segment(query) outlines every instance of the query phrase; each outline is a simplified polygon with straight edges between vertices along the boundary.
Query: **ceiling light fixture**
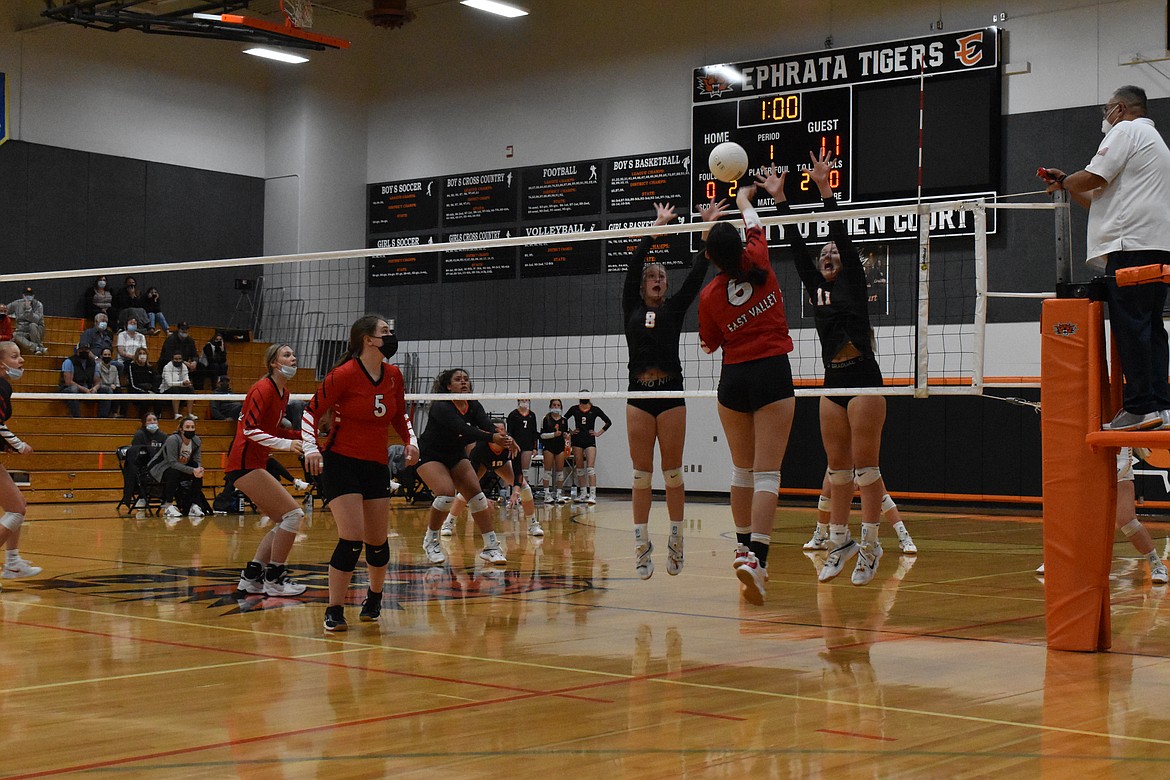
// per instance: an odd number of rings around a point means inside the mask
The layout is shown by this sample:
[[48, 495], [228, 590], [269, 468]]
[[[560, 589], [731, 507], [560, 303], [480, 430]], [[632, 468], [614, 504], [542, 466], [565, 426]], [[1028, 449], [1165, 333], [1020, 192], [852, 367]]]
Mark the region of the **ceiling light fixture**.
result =
[[470, 7], [509, 18], [513, 18], [528, 15], [528, 11], [513, 5], [495, 0], [461, 0], [461, 4]]
[[310, 61], [307, 57], [276, 50], [257, 47], [245, 50], [245, 54], [282, 62], [296, 64], [304, 63]]

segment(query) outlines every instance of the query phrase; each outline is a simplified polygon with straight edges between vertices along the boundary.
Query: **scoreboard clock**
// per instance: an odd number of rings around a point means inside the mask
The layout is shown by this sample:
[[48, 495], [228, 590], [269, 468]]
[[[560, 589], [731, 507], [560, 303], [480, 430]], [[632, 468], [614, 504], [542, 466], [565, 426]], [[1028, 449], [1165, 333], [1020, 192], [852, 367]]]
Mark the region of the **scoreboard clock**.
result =
[[[692, 202], [734, 197], [739, 185], [773, 165], [787, 173], [786, 196], [794, 206], [820, 203], [819, 191], [809, 177], [810, 153], [831, 152], [836, 162], [829, 182], [838, 200], [855, 204], [998, 191], [999, 176], [1000, 124], [1000, 39], [998, 28], [938, 34], [905, 40], [697, 68], [692, 72]], [[706, 163], [712, 147], [727, 140], [737, 142], [747, 151], [750, 167], [742, 182], [722, 183], [712, 177]]]

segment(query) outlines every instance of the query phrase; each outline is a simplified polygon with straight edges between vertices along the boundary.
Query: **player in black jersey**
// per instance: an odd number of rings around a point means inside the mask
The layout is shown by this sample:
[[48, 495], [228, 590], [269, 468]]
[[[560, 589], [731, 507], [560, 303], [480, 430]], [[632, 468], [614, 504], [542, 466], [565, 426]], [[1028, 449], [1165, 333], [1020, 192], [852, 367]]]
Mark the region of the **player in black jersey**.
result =
[[530, 408], [530, 399], [517, 399], [517, 408], [507, 415], [506, 422], [507, 432], [513, 439], [519, 451], [512, 464], [515, 478], [509, 504], [514, 508], [518, 502], [533, 501], [531, 488], [528, 484], [527, 477], [539, 438], [539, 422]]
[[[21, 558], [19, 552], [20, 531], [27, 505], [19, 489], [3, 464], [0, 464], [0, 507], [5, 511], [0, 517], [0, 544], [6, 548], [6, 556], [2, 571], [3, 578], [18, 578], [34, 576], [40, 573], [42, 569]], [[32, 446], [18, 438], [6, 425], [12, 414], [11, 396], [13, 391], [9, 381], [22, 377], [24, 360], [21, 355], [19, 346], [13, 341], [0, 342], [0, 452], [14, 452], [21, 455], [27, 455], [33, 452]]]
[[[514, 475], [514, 465], [517, 461], [517, 444], [508, 447], [481, 441], [470, 448], [469, 458], [478, 478], [482, 480], [484, 475], [489, 471], [496, 473], [505, 484], [515, 486], [514, 493], [519, 495], [524, 514], [528, 522], [528, 533], [535, 537], [544, 537], [544, 531], [535, 515], [535, 506], [532, 492], [523, 475]], [[462, 493], [457, 493], [455, 502], [443, 523], [440, 532], [442, 537], [449, 537], [455, 534], [457, 521], [468, 504]], [[506, 428], [503, 422], [495, 422], [496, 432], [505, 432]]]
[[440, 530], [447, 513], [453, 508], [457, 491], [473, 497], [467, 502], [473, 518], [483, 537], [484, 545], [479, 557], [493, 564], [508, 563], [494, 531], [489, 501], [479, 487], [479, 480], [467, 454], [467, 445], [487, 441], [502, 447], [512, 447], [512, 439], [505, 433], [497, 431], [483, 407], [477, 400], [460, 400], [457, 395], [472, 392], [469, 374], [464, 369], [448, 369], [436, 376], [431, 393], [453, 393], [453, 399], [434, 402], [430, 407], [426, 428], [419, 439], [420, 456], [416, 472], [436, 497], [433, 503], [423, 544], [424, 551], [432, 564], [444, 563], [447, 559], [440, 542]]
[[[700, 292], [709, 266], [705, 251], [696, 253], [691, 269], [678, 292], [667, 298], [668, 282], [664, 265], [645, 261], [655, 239], [651, 236], [643, 237], [627, 271], [622, 298], [624, 325], [629, 354], [629, 388], [630, 392], [682, 391], [683, 374], [678, 352], [685, 314]], [[632, 493], [636, 570], [643, 580], [651, 577], [654, 570], [648, 524], [652, 498], [652, 474], [655, 441], [659, 448], [670, 525], [668, 573], [675, 576], [683, 569], [683, 517], [685, 506], [685, 490], [681, 467], [685, 440], [686, 416], [685, 400], [677, 398], [629, 398], [626, 409], [627, 434], [633, 468]], [[655, 225], [665, 225], [677, 219], [672, 205], [655, 202]], [[713, 204], [699, 208], [705, 222], [718, 217], [720, 212]]]
[[[860, 586], [872, 581], [882, 554], [877, 528], [882, 512], [890, 512], [903, 547], [914, 547], [898, 516], [881, 477], [878, 464], [886, 407], [885, 397], [878, 395], [824, 396], [820, 401], [820, 426], [828, 463], [827, 479], [830, 488], [828, 537], [819, 527], [805, 549], [831, 549], [818, 575], [820, 581], [832, 580], [855, 554], [858, 558], [851, 581]], [[787, 230], [793, 249], [795, 265], [813, 310], [825, 368], [824, 387], [881, 387], [884, 381], [874, 353], [874, 336], [867, 308], [868, 292], [863, 265], [842, 219], [829, 222], [830, 241], [821, 249], [816, 263], [798, 229]], [[837, 209], [828, 178], [835, 164], [828, 151], [811, 156], [813, 164], [810, 176], [817, 185], [826, 209]], [[855, 483], [860, 492], [863, 524], [860, 545], [849, 537], [848, 519]], [[780, 213], [789, 212], [784, 193], [785, 175], [776, 176], [774, 169], [761, 183], [775, 199]]]
[[562, 474], [565, 464], [566, 452], [569, 447], [569, 438], [566, 418], [563, 416], [561, 399], [550, 399], [549, 411], [542, 421], [540, 438], [543, 449], [543, 466], [544, 504], [563, 503], [568, 499], [562, 495], [561, 484]]
[[[565, 415], [568, 429], [571, 435], [571, 444], [576, 465], [576, 474], [577, 496], [574, 501], [596, 504], [596, 437], [603, 435], [613, 423], [600, 407], [593, 406], [587, 397], [583, 397]], [[598, 419], [603, 420], [603, 427], [599, 430], [594, 430]], [[582, 389], [582, 396], [588, 393], [588, 389]]]

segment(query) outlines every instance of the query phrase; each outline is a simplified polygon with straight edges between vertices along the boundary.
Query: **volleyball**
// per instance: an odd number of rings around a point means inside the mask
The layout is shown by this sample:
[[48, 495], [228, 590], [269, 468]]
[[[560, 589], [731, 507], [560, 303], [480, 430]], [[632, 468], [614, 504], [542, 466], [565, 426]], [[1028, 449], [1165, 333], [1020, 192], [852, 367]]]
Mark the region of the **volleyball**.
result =
[[734, 142], [723, 142], [713, 148], [709, 157], [709, 167], [712, 174], [718, 180], [729, 183], [737, 180], [743, 176], [748, 167], [748, 159], [747, 154], [743, 147]]

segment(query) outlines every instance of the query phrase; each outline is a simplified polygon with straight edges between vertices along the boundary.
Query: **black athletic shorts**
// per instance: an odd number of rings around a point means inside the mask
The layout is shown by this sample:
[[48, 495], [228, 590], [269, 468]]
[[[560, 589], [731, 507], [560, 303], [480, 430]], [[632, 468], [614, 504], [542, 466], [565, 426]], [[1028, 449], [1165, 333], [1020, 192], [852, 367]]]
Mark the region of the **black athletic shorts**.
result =
[[[824, 388], [842, 387], [860, 388], [865, 387], [880, 387], [884, 385], [883, 377], [875, 357], [862, 355], [845, 361], [829, 364], [825, 369]], [[842, 407], [847, 407], [849, 402], [854, 396], [825, 396], [831, 401]]]
[[364, 500], [388, 498], [392, 491], [390, 470], [387, 464], [353, 458], [325, 450], [323, 454], [323, 469], [318, 481], [321, 497], [327, 502], [344, 495], [353, 494], [360, 494]]
[[[685, 406], [685, 398], [629, 398], [626, 403], [655, 417], [671, 409]], [[680, 376], [676, 378], [666, 379], [658, 382], [644, 383], [631, 378], [628, 385], [628, 390], [634, 392], [677, 391], [683, 390], [683, 380]]]
[[437, 451], [427, 451], [421, 452], [417, 466], [430, 462], [437, 462], [441, 464], [449, 471], [455, 468], [458, 463], [463, 460], [469, 460], [468, 455], [462, 450], [456, 452], [441, 450]]
[[264, 470], [262, 469], [239, 469], [231, 471], [225, 473], [225, 484], [234, 484], [240, 477], [257, 470]]
[[751, 413], [774, 402], [794, 397], [794, 389], [789, 359], [787, 354], [740, 363], [722, 365], [717, 395], [719, 403], [729, 409], [743, 413]]

